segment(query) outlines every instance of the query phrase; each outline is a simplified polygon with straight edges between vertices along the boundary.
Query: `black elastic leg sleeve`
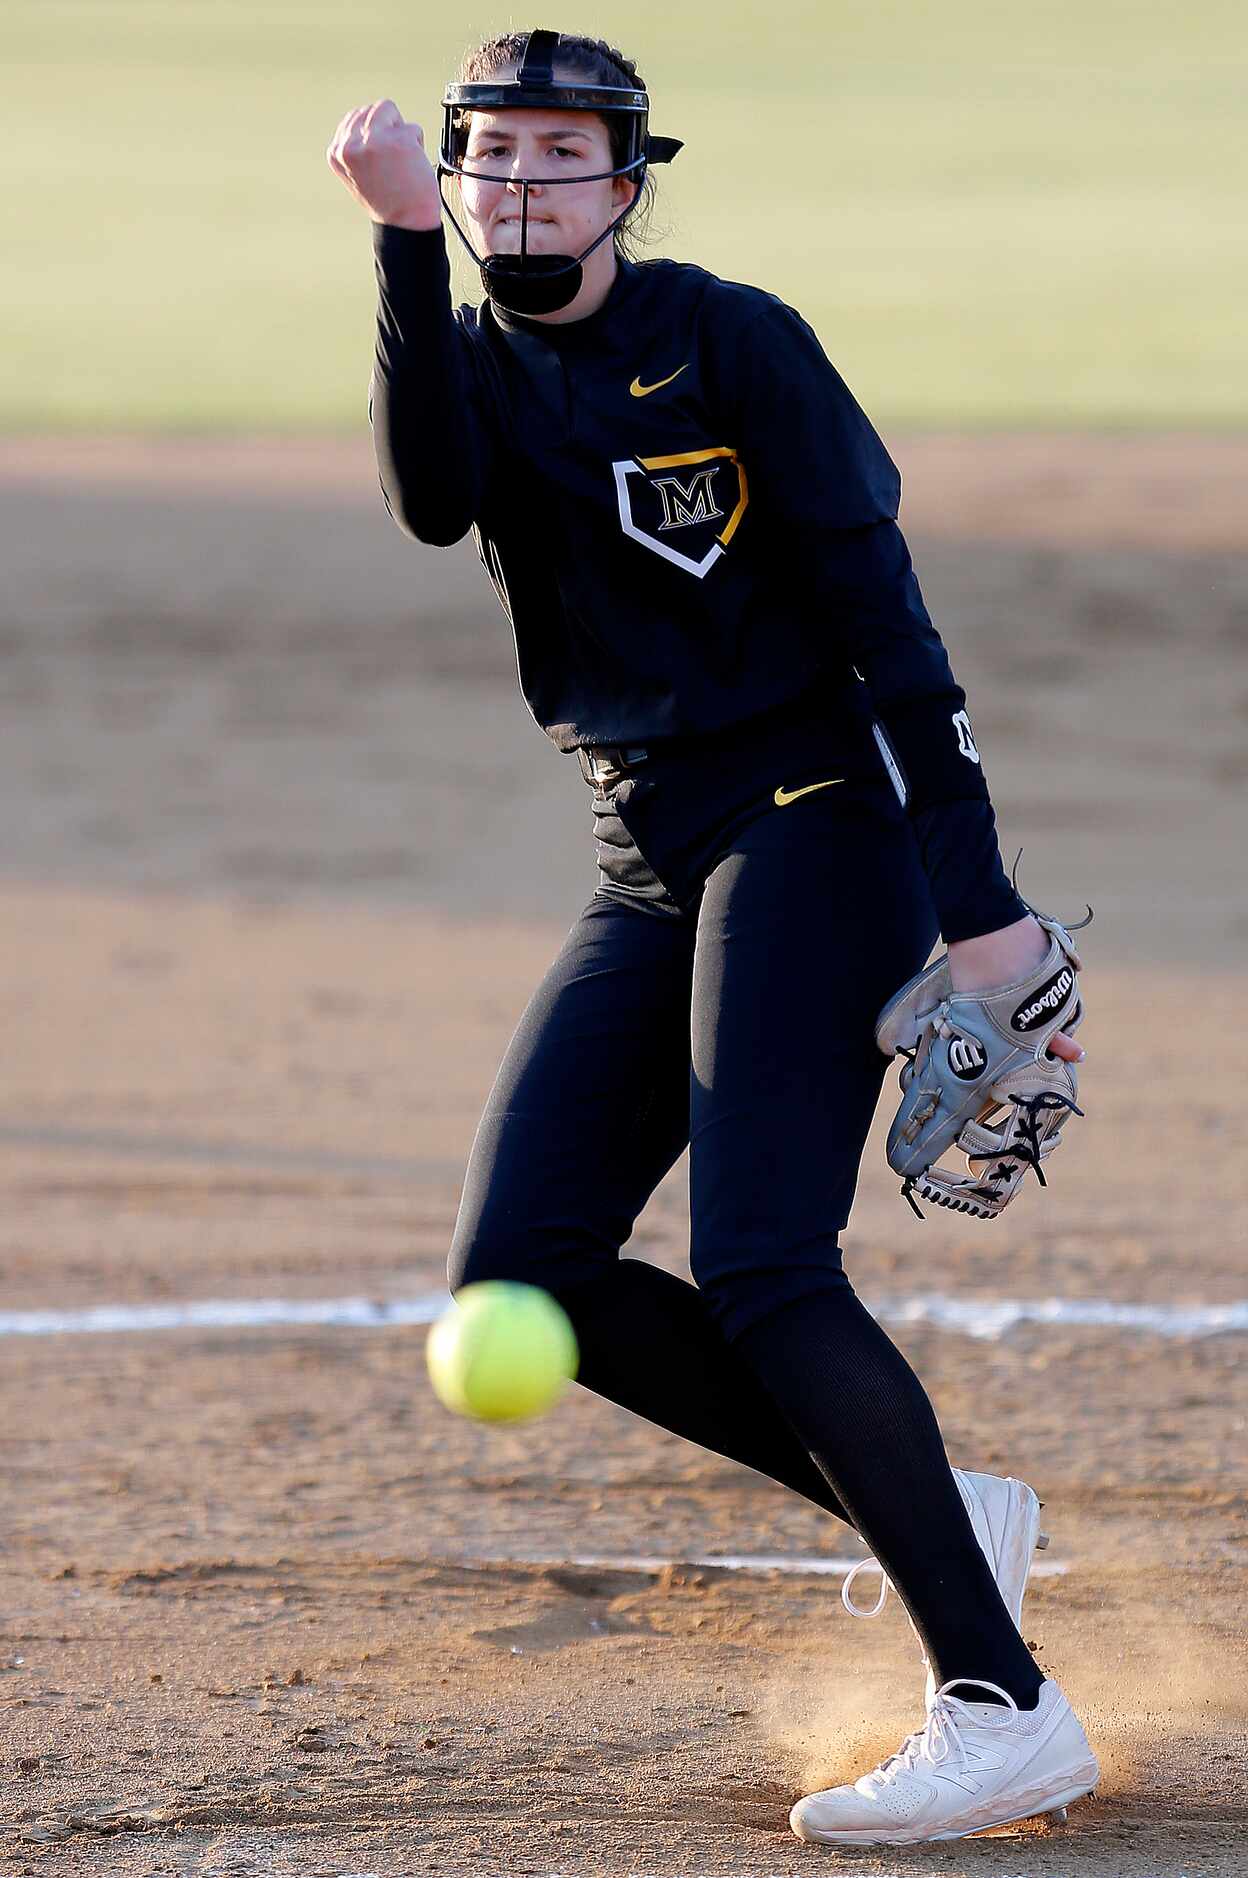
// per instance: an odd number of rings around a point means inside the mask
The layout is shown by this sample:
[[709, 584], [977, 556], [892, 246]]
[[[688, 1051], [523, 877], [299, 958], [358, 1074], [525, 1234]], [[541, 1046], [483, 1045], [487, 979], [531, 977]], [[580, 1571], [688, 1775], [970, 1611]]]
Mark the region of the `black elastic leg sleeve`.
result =
[[[931, 1403], [909, 1364], [847, 1286], [789, 1304], [749, 1328], [733, 1342], [770, 1391], [897, 1589], [917, 1628], [939, 1684], [957, 1676], [997, 1682], [1022, 1707], [1033, 1707], [1043, 1677], [1010, 1617], [957, 1490]], [[995, 1699], [973, 1688], [959, 1691], [972, 1700]]]

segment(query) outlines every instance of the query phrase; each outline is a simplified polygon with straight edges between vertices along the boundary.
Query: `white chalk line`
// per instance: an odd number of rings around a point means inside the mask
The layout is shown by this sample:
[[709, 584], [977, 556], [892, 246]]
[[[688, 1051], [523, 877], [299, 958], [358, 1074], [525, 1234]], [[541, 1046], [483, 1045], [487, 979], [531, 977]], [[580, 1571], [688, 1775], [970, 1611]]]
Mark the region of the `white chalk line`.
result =
[[[615, 1555], [575, 1556], [516, 1553], [504, 1559], [489, 1557], [468, 1557], [456, 1562], [480, 1568], [521, 1564], [542, 1567], [570, 1567], [587, 1570], [657, 1572], [672, 1568], [714, 1569], [747, 1573], [772, 1572], [793, 1575], [843, 1576], [862, 1561], [860, 1557], [813, 1555], [709, 1555], [705, 1556]], [[1071, 1569], [1070, 1561], [1035, 1559], [1030, 1567], [1030, 1578], [1065, 1576]]]
[[43, 1311], [0, 1313], [0, 1335], [46, 1335], [160, 1331], [164, 1330], [320, 1326], [351, 1328], [381, 1328], [432, 1323], [448, 1304], [448, 1293], [441, 1292], [404, 1300], [376, 1300], [360, 1297], [296, 1301], [277, 1299], [209, 1300], [138, 1307], [104, 1306], [76, 1312]]
[[[362, 1297], [304, 1300], [267, 1299], [213, 1300], [145, 1306], [108, 1305], [84, 1310], [0, 1312], [0, 1336], [38, 1336], [147, 1332], [189, 1329], [240, 1329], [312, 1326], [339, 1328], [385, 1328], [431, 1324], [447, 1306], [448, 1294], [438, 1292], [406, 1299], [381, 1300]], [[999, 1341], [1026, 1324], [1055, 1328], [1095, 1328], [1171, 1337], [1196, 1337], [1248, 1333], [1248, 1301], [1209, 1306], [1120, 1303], [1098, 1298], [970, 1299], [935, 1292], [863, 1300], [878, 1321], [901, 1326], [930, 1326], [981, 1340]]]

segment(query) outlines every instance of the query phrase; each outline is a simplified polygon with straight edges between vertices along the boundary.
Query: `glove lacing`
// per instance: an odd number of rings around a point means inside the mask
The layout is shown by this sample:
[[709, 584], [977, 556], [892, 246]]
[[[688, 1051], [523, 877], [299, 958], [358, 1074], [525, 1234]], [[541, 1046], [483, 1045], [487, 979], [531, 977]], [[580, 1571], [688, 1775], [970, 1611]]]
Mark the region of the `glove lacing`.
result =
[[[1041, 1164], [1041, 1144], [1037, 1122], [1037, 1113], [1043, 1109], [1050, 1110], [1064, 1107], [1082, 1118], [1086, 1118], [1085, 1113], [1074, 1101], [1058, 1091], [1041, 1091], [1029, 1098], [1012, 1092], [1007, 1098], [1021, 1111], [1019, 1122], [1021, 1141], [1016, 1137], [1007, 1152], [1033, 1168], [1042, 1187], [1048, 1187]], [[1001, 1150], [965, 1154], [968, 1162], [978, 1159], [993, 1159]]]

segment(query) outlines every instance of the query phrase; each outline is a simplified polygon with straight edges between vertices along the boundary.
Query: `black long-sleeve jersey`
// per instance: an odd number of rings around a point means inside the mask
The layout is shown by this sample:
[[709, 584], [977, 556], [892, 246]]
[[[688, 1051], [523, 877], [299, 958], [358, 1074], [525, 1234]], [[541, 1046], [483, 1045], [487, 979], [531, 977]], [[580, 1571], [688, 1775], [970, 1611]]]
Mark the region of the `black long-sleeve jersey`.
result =
[[514, 631], [520, 687], [534, 718], [563, 752], [594, 743], [658, 743], [742, 725], [840, 676], [847, 741], [867, 722], [913, 819], [946, 941], [998, 929], [1027, 911], [1003, 873], [991, 805], [962, 690], [925, 606], [897, 520], [901, 480], [881, 441], [802, 318], [775, 295], [673, 260], [619, 261], [607, 300], [589, 317], [559, 324], [515, 317], [489, 303], [452, 309], [444, 232], [373, 227], [379, 306], [369, 409], [385, 505], [412, 538], [447, 546], [471, 532]]

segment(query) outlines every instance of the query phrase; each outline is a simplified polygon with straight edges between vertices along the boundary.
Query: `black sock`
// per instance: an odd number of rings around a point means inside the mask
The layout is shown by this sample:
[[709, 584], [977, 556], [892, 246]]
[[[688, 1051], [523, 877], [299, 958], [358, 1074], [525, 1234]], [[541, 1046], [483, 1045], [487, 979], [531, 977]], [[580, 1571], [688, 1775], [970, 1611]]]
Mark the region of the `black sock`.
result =
[[[995, 1682], [1022, 1708], [1034, 1707], [1042, 1677], [1001, 1598], [952, 1476], [932, 1406], [913, 1370], [847, 1285], [792, 1302], [736, 1338], [735, 1347], [752, 1365], [817, 1463], [904, 1601], [924, 1644], [938, 1687], [955, 1676]], [[987, 1691], [968, 1688], [966, 1700], [998, 1701]]]
[[[989, 1704], [996, 1706], [1006, 1706], [1001, 1697], [973, 1683], [953, 1685], [950, 1694], [968, 1702]], [[1038, 1703], [1040, 1685], [1038, 1681], [1034, 1691], [1025, 1701], [1015, 1696], [1016, 1706], [1022, 1711], [1034, 1710]]]
[[[932, 1663], [938, 1684], [959, 1672], [996, 1681], [1024, 1709], [1035, 1707], [1041, 1676], [1006, 1611], [956, 1490], [930, 1403], [911, 1368], [848, 1288], [794, 1303], [731, 1344], [724, 1337], [697, 1287], [640, 1260], [623, 1259], [594, 1278], [556, 1291], [576, 1330], [580, 1355], [578, 1381], [607, 1399], [709, 1450], [731, 1458], [791, 1488], [864, 1535], [907, 1606]], [[870, 1510], [873, 1531], [850, 1515], [846, 1474]], [[953, 1691], [969, 1700], [1000, 1701], [988, 1691], [965, 1685]], [[912, 1504], [908, 1517], [891, 1482], [909, 1481]], [[909, 1595], [898, 1573], [913, 1583], [912, 1555], [918, 1561], [919, 1595]], [[847, 1453], [833, 1434], [839, 1419]], [[836, 1449], [836, 1487], [829, 1460]]]

